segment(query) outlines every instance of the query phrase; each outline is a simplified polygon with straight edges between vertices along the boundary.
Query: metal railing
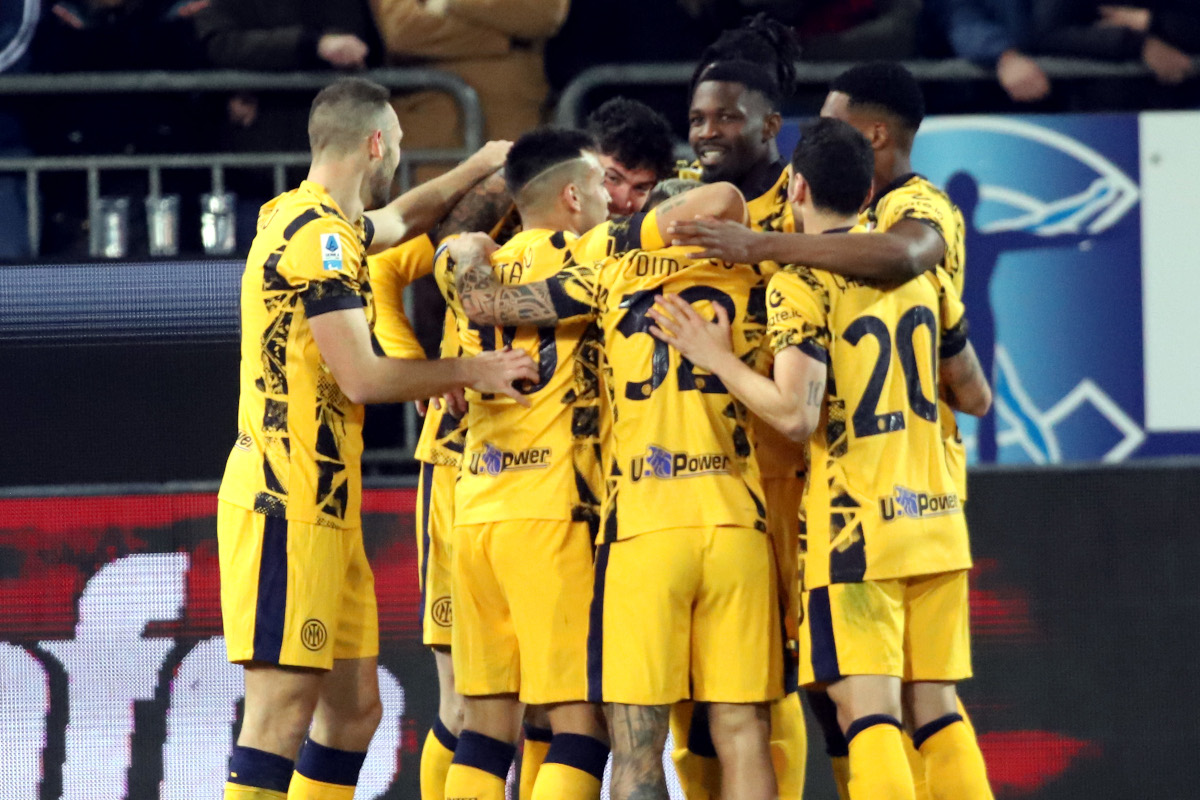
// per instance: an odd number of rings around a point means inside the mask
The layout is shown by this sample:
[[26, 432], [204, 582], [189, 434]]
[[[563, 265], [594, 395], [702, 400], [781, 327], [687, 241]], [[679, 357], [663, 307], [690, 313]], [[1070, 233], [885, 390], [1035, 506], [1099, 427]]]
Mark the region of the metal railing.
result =
[[[148, 175], [149, 194], [156, 198], [161, 192], [161, 172], [166, 169], [197, 169], [210, 171], [213, 194], [224, 192], [224, 172], [229, 169], [264, 169], [272, 171], [276, 195], [286, 189], [286, 167], [307, 165], [308, 152], [208, 153], [40, 157], [0, 157], [0, 173], [23, 173], [26, 179], [27, 232], [34, 257], [39, 255], [43, 213], [39, 189], [40, 175], [45, 172], [85, 172], [91, 230], [97, 230], [96, 211], [102, 171], [144, 170]], [[0, 97], [94, 94], [249, 91], [317, 91], [343, 75], [335, 72], [259, 72], [232, 70], [184, 72], [79, 73], [50, 75], [0, 74]], [[484, 134], [483, 111], [476, 91], [454, 74], [421, 68], [406, 69], [390, 68], [357, 73], [396, 91], [434, 90], [449, 94], [459, 107], [463, 122], [463, 147], [405, 151], [398, 175], [402, 189], [412, 188], [412, 166], [430, 163], [455, 163], [482, 147]]]
[[[576, 126], [581, 125], [583, 102], [591, 92], [601, 87], [624, 86], [687, 86], [695, 68], [694, 62], [679, 63], [673, 62], [597, 66], [584, 70], [564, 88], [556, 108], [556, 123], [562, 126]], [[1036, 60], [1051, 80], [1129, 79], [1151, 76], [1149, 70], [1140, 62], [1115, 62], [1056, 57], [1043, 57]], [[919, 81], [926, 82], [952, 82], [995, 81], [995, 72], [961, 59], [915, 60], [903, 62]], [[825, 85], [857, 62], [796, 62], [797, 82], [803, 86]]]

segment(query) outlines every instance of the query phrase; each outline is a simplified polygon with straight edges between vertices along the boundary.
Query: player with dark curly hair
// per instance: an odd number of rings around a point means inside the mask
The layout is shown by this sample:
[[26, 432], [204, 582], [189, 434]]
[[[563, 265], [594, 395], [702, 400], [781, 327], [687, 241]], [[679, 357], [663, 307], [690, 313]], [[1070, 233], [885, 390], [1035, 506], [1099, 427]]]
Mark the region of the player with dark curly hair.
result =
[[597, 140], [599, 160], [605, 171], [604, 183], [610, 195], [609, 216], [629, 215], [643, 210], [648, 194], [658, 182], [672, 176], [675, 170], [674, 145], [670, 124], [661, 114], [642, 102], [622, 97], [616, 97], [607, 101], [590, 114], [586, 122], [586, 129]]

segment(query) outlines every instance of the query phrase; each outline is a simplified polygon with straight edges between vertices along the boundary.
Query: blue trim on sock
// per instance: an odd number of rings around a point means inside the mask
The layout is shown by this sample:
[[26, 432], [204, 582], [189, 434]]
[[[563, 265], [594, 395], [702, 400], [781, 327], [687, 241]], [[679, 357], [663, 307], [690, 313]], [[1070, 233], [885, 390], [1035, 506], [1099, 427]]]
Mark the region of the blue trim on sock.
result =
[[228, 764], [228, 782], [240, 785], [260, 788], [283, 793], [287, 792], [295, 766], [293, 761], [283, 756], [244, 746], [236, 746], [232, 749]]
[[903, 731], [900, 721], [891, 715], [883, 714], [875, 714], [865, 716], [855, 720], [849, 727], [845, 734], [848, 745], [852, 742], [853, 738], [864, 730], [879, 725], [889, 725], [893, 726], [899, 730]]
[[831, 757], [848, 757], [848, 742], [838, 723], [836, 706], [828, 694], [822, 691], [807, 690], [806, 694], [810, 710], [820, 726], [825, 740], [827, 754]]
[[963, 722], [963, 717], [956, 712], [952, 712], [941, 717], [917, 729], [914, 733], [912, 737], [914, 747], [918, 749], [931, 737], [950, 725], [959, 722]]
[[707, 758], [717, 758], [717, 754], [711, 734], [708, 703], [696, 702], [693, 706], [693, 712], [689, 728], [687, 740], [687, 749], [694, 755]]
[[452, 752], [455, 751], [458, 743], [458, 738], [451, 733], [438, 716], [435, 721], [431, 729], [431, 733], [444, 748]]
[[302, 747], [296, 765], [296, 772], [314, 781], [345, 786], [356, 786], [359, 774], [366, 757], [366, 752], [344, 751], [322, 745], [308, 738]]
[[579, 734], [561, 733], [553, 736], [544, 764], [557, 763], [588, 773], [598, 780], [602, 780], [609, 753], [609, 746], [592, 737]]
[[593, 596], [589, 612], [589, 626], [587, 638], [587, 679], [588, 701], [594, 703], [603, 703], [603, 617], [606, 574], [609, 558], [610, 543], [605, 543], [598, 547], [595, 554]]
[[544, 728], [532, 725], [526, 722], [522, 724], [525, 740], [550, 743], [553, 737], [553, 731], [549, 728]]
[[265, 516], [257, 591], [253, 649], [253, 660], [275, 664], [279, 663], [285, 624], [288, 568], [287, 557], [288, 524], [286, 519]]
[[470, 730], [465, 730], [460, 734], [454, 757], [453, 763], [471, 767], [487, 772], [503, 780], [506, 779], [516, 751], [515, 746]]

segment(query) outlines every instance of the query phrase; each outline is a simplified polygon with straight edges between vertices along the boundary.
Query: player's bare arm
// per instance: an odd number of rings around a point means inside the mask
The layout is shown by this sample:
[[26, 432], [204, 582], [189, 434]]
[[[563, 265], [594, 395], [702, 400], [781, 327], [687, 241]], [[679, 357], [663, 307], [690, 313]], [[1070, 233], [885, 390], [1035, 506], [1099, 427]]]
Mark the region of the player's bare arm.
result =
[[669, 706], [645, 706], [618, 704], [608, 704], [609, 733], [614, 756], [612, 774], [611, 793], [614, 800], [654, 800], [669, 797], [662, 766], [662, 754], [668, 730]]
[[662, 202], [655, 208], [655, 216], [660, 234], [665, 242], [671, 240], [670, 230], [677, 224], [700, 218], [730, 222], [744, 230], [749, 220], [749, 211], [743, 196], [734, 184], [727, 182], [716, 182], [691, 189]]
[[550, 326], [558, 321], [559, 315], [555, 308], [548, 282], [542, 281], [526, 284], [503, 285], [495, 277], [489, 256], [496, 248], [495, 243], [484, 234], [469, 234], [455, 239], [448, 244], [449, 254], [455, 265], [455, 284], [464, 312], [471, 321], [483, 325], [517, 325]]
[[443, 220], [436, 225], [431, 235], [436, 243], [452, 235], [476, 231], [491, 231], [515, 211], [513, 200], [506, 186], [502, 170], [497, 169], [469, 189], [466, 193], [453, 207]]
[[704, 249], [696, 256], [718, 258], [731, 263], [758, 263], [764, 261], [799, 264], [854, 278], [891, 282], [902, 282], [937, 266], [945, 256], [945, 242], [935, 228], [914, 219], [902, 220], [887, 230], [869, 235], [827, 233], [819, 234], [758, 232], [719, 220], [697, 219], [672, 223], [669, 232], [672, 244], [700, 246]]
[[973, 347], [968, 341], [963, 349], [955, 355], [940, 360], [940, 388], [943, 399], [954, 409], [980, 418], [987, 413], [991, 406], [992, 392]]
[[427, 232], [448, 213], [470, 188], [502, 166], [512, 143], [507, 141], [492, 141], [452, 170], [403, 194], [382, 208], [365, 213], [375, 227], [369, 253], [375, 253]]
[[514, 381], [524, 380], [537, 381], [537, 367], [526, 352], [506, 350], [483, 353], [475, 357], [433, 360], [388, 358], [376, 355], [372, 347], [366, 317], [360, 309], [341, 309], [310, 317], [309, 323], [322, 358], [343, 392], [354, 403], [402, 402], [438, 396], [462, 387], [470, 387], [482, 392], [506, 394], [526, 406], [529, 401], [512, 386]]
[[650, 329], [652, 334], [673, 346], [692, 363], [718, 376], [729, 391], [757, 415], [793, 441], [804, 442], [816, 427], [824, 399], [827, 373], [826, 365], [795, 348], [788, 348], [777, 355], [774, 368], [774, 379], [757, 373], [733, 353], [728, 314], [722, 306], [714, 305], [716, 319], [710, 323], [677, 295], [666, 295], [648, 312], [657, 324]]

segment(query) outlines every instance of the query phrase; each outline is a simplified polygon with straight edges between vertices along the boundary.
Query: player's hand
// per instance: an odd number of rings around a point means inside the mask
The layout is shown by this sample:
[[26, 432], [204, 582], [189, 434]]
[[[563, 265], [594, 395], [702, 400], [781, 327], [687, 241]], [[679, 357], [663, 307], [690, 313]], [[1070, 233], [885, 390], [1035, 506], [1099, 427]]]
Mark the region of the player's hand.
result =
[[463, 389], [457, 389], [442, 396], [441, 403], [445, 408], [447, 413], [457, 418], [462, 418], [467, 412], [467, 402]]
[[1016, 50], [1007, 50], [1002, 54], [997, 63], [996, 69], [998, 81], [1014, 102], [1034, 102], [1044, 98], [1050, 93], [1050, 82], [1045, 73], [1033, 58]]
[[507, 140], [494, 140], [487, 143], [467, 159], [466, 163], [478, 168], [482, 174], [487, 175], [502, 167], [509, 151], [514, 143]]
[[711, 217], [671, 223], [668, 231], [672, 245], [689, 245], [703, 248], [700, 252], [693, 254], [693, 258], [717, 258], [727, 263], [746, 264], [756, 263], [761, 260], [756, 254], [756, 247], [761, 241], [761, 234], [751, 230], [741, 223], [729, 220], [719, 220]]
[[733, 353], [730, 324], [727, 312], [722, 305], [713, 303], [715, 318], [711, 323], [699, 314], [691, 305], [674, 293], [656, 297], [656, 303], [647, 313], [657, 323], [649, 328], [653, 335], [675, 347], [681, 354], [695, 365], [712, 372], [723, 355]]
[[420, 417], [425, 417], [432, 404], [436, 409], [436, 399], [432, 401], [420, 400], [414, 401], [414, 406], [417, 413]]
[[1121, 27], [1137, 32], [1144, 33], [1148, 31], [1151, 20], [1151, 11], [1146, 8], [1116, 5], [1101, 5], [1098, 9], [1100, 16], [1098, 24], [1102, 26]]
[[538, 382], [539, 377], [537, 367], [525, 351], [507, 348], [503, 350], [484, 352], [468, 360], [468, 364], [471, 374], [470, 387], [482, 393], [505, 394], [526, 408], [531, 405], [529, 399], [521, 393], [513, 384], [518, 381]]
[[1172, 85], [1181, 83], [1194, 72], [1195, 67], [1190, 56], [1159, 38], [1154, 36], [1148, 36], [1143, 46], [1143, 61], [1155, 75], [1160, 83]]
[[335, 67], [349, 69], [361, 69], [366, 67], [365, 59], [369, 51], [368, 45], [355, 35], [343, 33], [326, 33], [318, 40], [317, 53], [320, 58]]
[[460, 235], [450, 240], [446, 247], [449, 257], [457, 263], [468, 262], [476, 262], [481, 259], [487, 261], [498, 246], [486, 233], [474, 232]]

